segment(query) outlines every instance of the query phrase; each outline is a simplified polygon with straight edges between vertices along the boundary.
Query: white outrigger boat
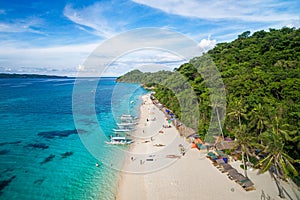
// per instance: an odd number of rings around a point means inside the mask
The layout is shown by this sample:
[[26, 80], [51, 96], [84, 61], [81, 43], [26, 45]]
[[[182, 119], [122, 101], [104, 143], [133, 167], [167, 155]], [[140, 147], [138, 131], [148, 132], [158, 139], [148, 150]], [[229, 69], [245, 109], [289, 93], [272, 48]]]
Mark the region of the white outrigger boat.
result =
[[121, 137], [117, 136], [119, 137], [111, 137], [110, 141], [106, 141], [107, 144], [118, 145], [127, 145], [132, 143], [133, 141], [129, 139], [126, 139], [126, 137]]
[[113, 129], [114, 132], [128, 132], [133, 131], [133, 129]]
[[120, 118], [123, 124], [124, 123], [132, 123], [138, 118], [131, 115], [122, 115]]
[[133, 122], [131, 123], [117, 123], [118, 126], [121, 127], [127, 126], [130, 127], [134, 126], [138, 124], [137, 122]]

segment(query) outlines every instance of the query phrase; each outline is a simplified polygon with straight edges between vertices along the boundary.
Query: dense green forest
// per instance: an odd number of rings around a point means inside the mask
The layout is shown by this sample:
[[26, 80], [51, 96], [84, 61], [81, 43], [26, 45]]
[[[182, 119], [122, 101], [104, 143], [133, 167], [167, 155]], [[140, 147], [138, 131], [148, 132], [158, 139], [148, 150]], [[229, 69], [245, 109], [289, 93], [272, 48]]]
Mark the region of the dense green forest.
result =
[[[247, 151], [258, 148], [268, 156], [259, 163], [263, 170], [269, 169], [272, 163], [279, 168], [278, 174], [282, 174], [283, 178], [287, 175], [297, 175], [297, 171], [292, 167], [291, 162], [299, 168], [300, 150], [300, 29], [284, 27], [278, 30], [273, 29], [259, 31], [252, 34], [248, 31], [241, 34], [233, 42], [220, 43], [203, 55], [193, 59], [177, 68], [173, 72], [163, 71], [152, 73], [143, 73], [137, 70], [132, 71], [118, 78], [117, 81], [132, 82], [138, 82], [150, 86], [155, 86], [155, 97], [163, 104], [172, 110], [183, 123], [195, 129], [204, 140], [209, 128], [232, 138], [236, 138], [237, 143]], [[223, 85], [226, 95], [226, 104], [218, 105], [218, 100], [211, 98], [214, 89]], [[211, 84], [205, 76], [205, 67], [214, 64], [221, 75], [222, 81], [212, 76]], [[224, 125], [221, 130], [216, 127], [209, 127], [212, 116], [214, 115], [217, 110], [218, 117], [224, 113], [225, 117]]]

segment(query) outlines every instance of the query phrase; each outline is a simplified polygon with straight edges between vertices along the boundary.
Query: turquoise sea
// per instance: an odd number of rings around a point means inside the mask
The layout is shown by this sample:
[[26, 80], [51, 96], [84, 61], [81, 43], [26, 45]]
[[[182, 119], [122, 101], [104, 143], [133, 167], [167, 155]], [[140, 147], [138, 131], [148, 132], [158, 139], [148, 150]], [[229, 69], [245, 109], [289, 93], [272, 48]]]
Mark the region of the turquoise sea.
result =
[[[112, 128], [116, 128], [118, 117], [125, 113], [129, 114], [138, 115], [138, 109], [141, 102], [140, 96], [147, 92], [137, 84], [116, 83], [114, 78], [88, 79], [80, 79], [80, 83], [85, 86], [77, 88], [77, 94], [90, 94], [94, 99], [95, 105], [90, 105], [88, 101], [84, 104], [84, 95], [78, 114], [83, 123], [75, 124], [72, 106], [73, 101], [72, 96], [75, 79], [68, 78], [64, 79], [0, 79], [0, 199], [20, 199], [24, 200], [45, 199], [101, 199], [105, 200], [115, 199], [119, 175], [119, 171], [114, 169], [114, 166], [121, 166], [123, 159], [122, 151], [116, 151], [115, 147], [103, 143], [112, 133]], [[90, 90], [90, 83], [99, 86], [94, 90]], [[89, 113], [90, 108], [94, 109], [96, 116], [96, 122], [93, 113]], [[99, 162], [99, 167], [94, 166]]]

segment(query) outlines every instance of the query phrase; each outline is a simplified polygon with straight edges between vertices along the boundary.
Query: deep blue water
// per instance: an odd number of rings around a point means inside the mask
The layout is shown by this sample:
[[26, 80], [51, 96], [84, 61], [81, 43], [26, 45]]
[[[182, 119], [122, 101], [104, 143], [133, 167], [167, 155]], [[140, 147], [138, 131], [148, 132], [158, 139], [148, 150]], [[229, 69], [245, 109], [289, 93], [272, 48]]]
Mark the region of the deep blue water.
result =
[[[122, 150], [103, 143], [112, 132], [112, 128], [116, 128], [116, 122], [122, 113], [138, 115], [138, 108], [140, 104], [140, 96], [147, 92], [136, 84], [116, 83], [114, 78], [104, 78], [99, 81], [95, 79], [81, 79], [76, 81], [72, 79], [0, 79], [0, 199], [97, 199], [114, 199], [116, 194], [119, 171], [112, 168], [118, 168], [123, 164]], [[94, 166], [99, 162], [99, 167]]]

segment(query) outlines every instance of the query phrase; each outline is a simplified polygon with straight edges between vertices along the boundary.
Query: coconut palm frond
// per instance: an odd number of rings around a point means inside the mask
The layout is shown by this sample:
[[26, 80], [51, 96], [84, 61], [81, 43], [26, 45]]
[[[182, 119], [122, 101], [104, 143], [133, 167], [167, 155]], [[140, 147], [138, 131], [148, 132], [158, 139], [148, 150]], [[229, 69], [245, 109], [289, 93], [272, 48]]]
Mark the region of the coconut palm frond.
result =
[[264, 166], [267, 161], [268, 163], [268, 159], [269, 161], [270, 159], [272, 156], [273, 155], [268, 155], [268, 156], [260, 160], [256, 165], [256, 167], [257, 167], [261, 165], [263, 165]]
[[285, 160], [286, 162], [286, 164], [288, 171], [292, 172], [293, 175], [298, 176], [299, 173], [298, 172], [296, 169], [289, 160]]
[[263, 173], [269, 170], [273, 163], [274, 157], [273, 156], [269, 158], [271, 159], [268, 160], [268, 162], [265, 162], [261, 169], [262, 173]]
[[286, 164], [283, 158], [281, 158], [283, 157], [279, 158], [280, 167], [283, 173], [284, 174], [282, 174], [285, 179], [289, 173], [288, 169], [287, 168]]
[[283, 152], [281, 152], [282, 156], [284, 156], [284, 158], [290, 162], [294, 163], [296, 161], [294, 159], [287, 154]]
[[300, 141], [300, 136], [297, 136], [293, 138], [289, 141], [293, 142], [297, 142]]

